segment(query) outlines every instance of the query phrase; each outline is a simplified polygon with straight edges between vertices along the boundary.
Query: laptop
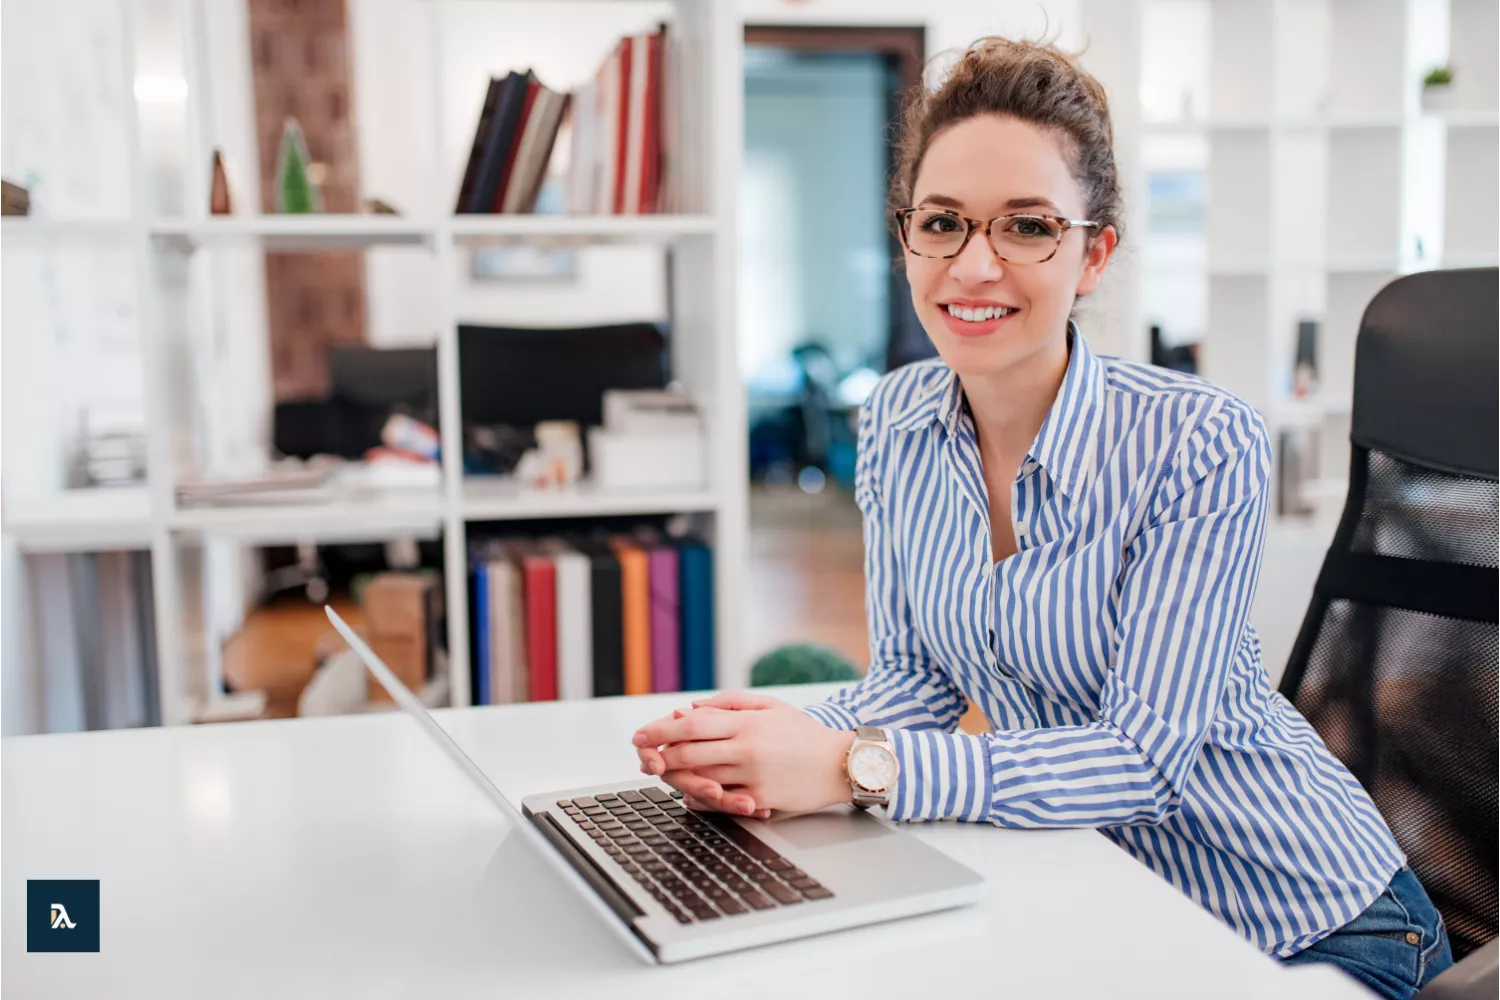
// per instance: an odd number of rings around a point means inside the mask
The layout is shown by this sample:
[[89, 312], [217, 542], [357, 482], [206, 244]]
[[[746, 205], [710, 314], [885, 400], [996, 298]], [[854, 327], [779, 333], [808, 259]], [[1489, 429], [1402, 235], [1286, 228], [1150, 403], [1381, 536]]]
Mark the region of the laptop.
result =
[[683, 807], [680, 793], [656, 781], [625, 782], [526, 796], [517, 808], [457, 744], [333, 608], [325, 608], [332, 623], [399, 706], [413, 719], [628, 947], [647, 963], [672, 963], [955, 907], [977, 901], [984, 891], [981, 876], [915, 838], [851, 806], [766, 821], [695, 812]]

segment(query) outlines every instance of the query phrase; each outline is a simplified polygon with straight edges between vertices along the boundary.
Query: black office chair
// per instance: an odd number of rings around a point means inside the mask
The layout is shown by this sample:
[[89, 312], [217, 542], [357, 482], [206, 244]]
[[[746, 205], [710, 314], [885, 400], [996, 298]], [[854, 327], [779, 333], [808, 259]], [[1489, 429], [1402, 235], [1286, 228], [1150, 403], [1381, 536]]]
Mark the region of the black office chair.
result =
[[[1357, 340], [1348, 496], [1280, 688], [1367, 789], [1445, 919], [1457, 959], [1480, 948], [1497, 936], [1497, 605], [1500, 601], [1500, 574], [1497, 570], [1497, 443], [1500, 349], [1497, 269], [1420, 273], [1393, 281], [1374, 298], [1364, 314]], [[1469, 995], [1443, 992], [1467, 974], [1457, 968], [1429, 986], [1434, 995]], [[1494, 943], [1465, 968], [1489, 960], [1488, 996], [1494, 997]]]

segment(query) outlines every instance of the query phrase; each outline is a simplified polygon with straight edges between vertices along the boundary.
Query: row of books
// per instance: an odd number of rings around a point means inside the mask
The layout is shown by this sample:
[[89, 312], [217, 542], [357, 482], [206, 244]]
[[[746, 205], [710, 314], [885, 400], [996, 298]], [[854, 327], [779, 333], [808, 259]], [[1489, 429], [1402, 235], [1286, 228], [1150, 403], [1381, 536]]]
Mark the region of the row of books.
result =
[[713, 687], [713, 574], [711, 550], [699, 539], [669, 537], [643, 530], [627, 536], [492, 540], [476, 544], [471, 557], [473, 703], [480, 705], [687, 690], [704, 690]]
[[534, 210], [548, 174], [564, 172], [552, 162], [554, 154], [567, 158], [564, 199], [568, 214], [648, 214], [663, 211], [665, 115], [670, 112], [666, 98], [668, 65], [667, 27], [663, 24], [654, 32], [623, 37], [590, 82], [573, 95], [548, 89], [531, 70], [490, 79], [455, 207], [458, 213], [528, 213]]

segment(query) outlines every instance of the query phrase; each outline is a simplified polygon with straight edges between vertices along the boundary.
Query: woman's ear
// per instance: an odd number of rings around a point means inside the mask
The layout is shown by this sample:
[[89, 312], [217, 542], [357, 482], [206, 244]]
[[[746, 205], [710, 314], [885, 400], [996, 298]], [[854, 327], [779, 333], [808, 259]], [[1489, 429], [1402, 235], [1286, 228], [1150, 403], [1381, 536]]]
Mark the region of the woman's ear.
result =
[[1076, 294], [1081, 295], [1089, 294], [1098, 286], [1106, 266], [1118, 242], [1118, 235], [1113, 226], [1106, 226], [1088, 243], [1085, 255], [1085, 265], [1076, 289]]

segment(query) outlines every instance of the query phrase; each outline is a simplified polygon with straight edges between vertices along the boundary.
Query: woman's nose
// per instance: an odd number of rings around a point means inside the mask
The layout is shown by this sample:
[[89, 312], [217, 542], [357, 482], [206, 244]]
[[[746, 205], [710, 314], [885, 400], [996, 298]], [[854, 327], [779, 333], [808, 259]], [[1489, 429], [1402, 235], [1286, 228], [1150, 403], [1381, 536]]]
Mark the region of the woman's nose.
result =
[[975, 232], [963, 250], [956, 256], [950, 260], [949, 273], [954, 279], [967, 284], [974, 284], [999, 280], [1002, 275], [1003, 263], [995, 252], [986, 234], [979, 232]]

